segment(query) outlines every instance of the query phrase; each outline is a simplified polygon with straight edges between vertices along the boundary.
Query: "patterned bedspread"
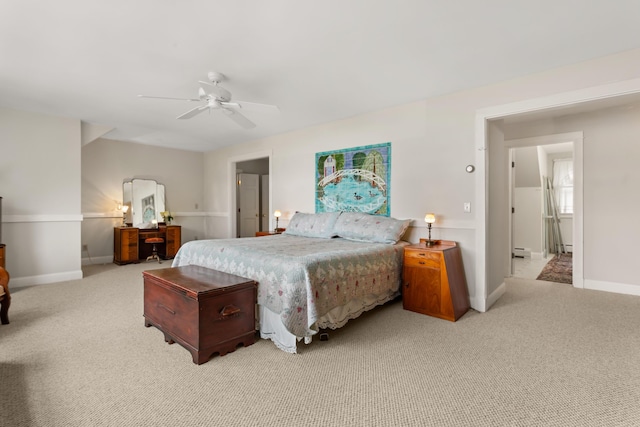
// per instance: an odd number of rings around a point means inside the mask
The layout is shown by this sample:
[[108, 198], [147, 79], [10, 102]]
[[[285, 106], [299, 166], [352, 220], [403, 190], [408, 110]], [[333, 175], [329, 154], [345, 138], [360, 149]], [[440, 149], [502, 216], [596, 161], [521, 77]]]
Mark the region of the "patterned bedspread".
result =
[[263, 237], [191, 241], [181, 247], [173, 262], [174, 267], [192, 264], [210, 268], [258, 281], [258, 303], [279, 314], [283, 324], [289, 332], [298, 337], [309, 337], [317, 332], [316, 321], [333, 308], [346, 304], [355, 298], [392, 293], [398, 293], [400, 287], [403, 251], [403, 244], [360, 243], [339, 238], [327, 239], [301, 237], [290, 235], [276, 235]]

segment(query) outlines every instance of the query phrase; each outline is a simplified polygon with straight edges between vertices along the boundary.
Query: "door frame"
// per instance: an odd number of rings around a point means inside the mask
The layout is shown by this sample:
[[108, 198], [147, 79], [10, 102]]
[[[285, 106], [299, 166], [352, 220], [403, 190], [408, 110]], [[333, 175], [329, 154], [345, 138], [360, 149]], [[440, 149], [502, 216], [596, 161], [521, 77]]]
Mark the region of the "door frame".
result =
[[[229, 215], [228, 214], [229, 220], [227, 228], [227, 234], [228, 238], [233, 238], [236, 236], [237, 224], [237, 198], [237, 186], [236, 175], [237, 163], [247, 161], [267, 158], [269, 163], [269, 175], [273, 176], [272, 165], [272, 153], [271, 149], [266, 151], [255, 152], [229, 157], [227, 165], [227, 172], [229, 193], [228, 197]], [[269, 206], [272, 206], [272, 180], [270, 178], [269, 187]]]
[[[488, 228], [489, 193], [488, 154], [491, 145], [489, 137], [489, 122], [495, 120], [518, 114], [570, 106], [587, 102], [640, 93], [640, 78], [590, 87], [573, 91], [507, 104], [477, 110], [475, 122], [476, 160], [476, 166], [477, 176], [475, 184], [476, 202], [476, 251], [475, 274], [475, 294], [472, 299], [473, 308], [483, 313], [505, 293], [504, 283], [488, 294], [487, 273], [489, 261], [488, 244], [490, 237], [487, 232]], [[583, 260], [574, 259], [574, 266], [577, 260], [582, 266]]]
[[[573, 194], [574, 204], [573, 223], [572, 227], [573, 239], [573, 250], [572, 259], [573, 263], [572, 274], [572, 279], [573, 287], [578, 288], [584, 288], [583, 261], [583, 193], [583, 140], [584, 136], [582, 131], [546, 135], [519, 139], [505, 140], [505, 149], [509, 150], [509, 157], [511, 162], [511, 156], [514, 148], [550, 145], [567, 142], [571, 142], [573, 147], [572, 154], [574, 173], [574, 190]], [[509, 234], [510, 250], [508, 255], [511, 265], [511, 272], [513, 275], [513, 260], [511, 253], [514, 238], [513, 215], [509, 212]], [[513, 182], [511, 182], [510, 196], [513, 194], [514, 187]], [[514, 203], [510, 197], [509, 206], [512, 207]], [[506, 166], [511, 170], [510, 164]]]

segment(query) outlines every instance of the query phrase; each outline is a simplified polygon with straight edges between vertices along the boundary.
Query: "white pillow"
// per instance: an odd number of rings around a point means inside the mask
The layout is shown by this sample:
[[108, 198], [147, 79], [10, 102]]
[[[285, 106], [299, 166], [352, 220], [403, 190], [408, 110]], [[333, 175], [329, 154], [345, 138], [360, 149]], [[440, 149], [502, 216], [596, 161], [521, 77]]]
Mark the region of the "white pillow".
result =
[[336, 221], [335, 228], [335, 233], [340, 237], [351, 240], [364, 242], [383, 243], [396, 244], [402, 237], [411, 223], [411, 219], [401, 220], [388, 217], [377, 216], [364, 213], [348, 212], [343, 212]]
[[330, 212], [313, 214], [296, 212], [289, 222], [283, 234], [295, 235], [305, 237], [328, 238], [335, 237], [334, 226], [341, 212]]

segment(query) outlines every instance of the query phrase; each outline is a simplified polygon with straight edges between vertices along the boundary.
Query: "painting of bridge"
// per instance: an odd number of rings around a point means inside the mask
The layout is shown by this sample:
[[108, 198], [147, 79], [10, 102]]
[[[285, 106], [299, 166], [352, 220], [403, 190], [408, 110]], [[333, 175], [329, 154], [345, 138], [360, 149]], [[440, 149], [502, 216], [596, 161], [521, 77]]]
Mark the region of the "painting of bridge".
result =
[[316, 212], [331, 212], [338, 211], [361, 212], [386, 216], [390, 216], [390, 197], [389, 193], [391, 157], [391, 142], [381, 144], [371, 145], [327, 152], [316, 153]]

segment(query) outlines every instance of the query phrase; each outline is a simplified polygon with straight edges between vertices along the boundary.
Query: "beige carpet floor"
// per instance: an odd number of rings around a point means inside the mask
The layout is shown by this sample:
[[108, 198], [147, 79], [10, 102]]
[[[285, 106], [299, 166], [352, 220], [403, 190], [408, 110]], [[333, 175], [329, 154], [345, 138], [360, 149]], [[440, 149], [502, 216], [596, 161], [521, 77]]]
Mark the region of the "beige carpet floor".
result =
[[330, 333], [329, 340], [302, 345], [298, 355], [286, 354], [264, 340], [199, 366], [192, 363], [190, 354], [177, 344], [167, 345], [160, 330], [144, 327], [142, 312], [142, 270], [169, 265], [145, 264], [122, 266], [88, 266], [83, 280], [14, 289], [9, 325], [0, 326], [0, 426], [514, 426], [640, 426], [640, 298], [580, 289], [535, 280], [509, 279], [506, 294], [486, 313], [471, 311], [454, 323], [402, 310], [401, 302], [389, 303]]

